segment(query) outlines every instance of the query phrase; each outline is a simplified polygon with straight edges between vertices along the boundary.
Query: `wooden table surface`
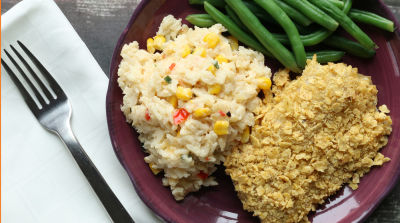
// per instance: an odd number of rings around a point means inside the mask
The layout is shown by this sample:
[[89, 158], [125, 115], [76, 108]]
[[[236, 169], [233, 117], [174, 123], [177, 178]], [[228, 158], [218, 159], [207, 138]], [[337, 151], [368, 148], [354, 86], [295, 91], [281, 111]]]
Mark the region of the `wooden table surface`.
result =
[[[104, 72], [108, 75], [110, 62], [115, 45], [120, 35], [128, 22], [130, 17], [140, 0], [54, 0], [58, 5], [86, 44], [93, 55], [100, 65]], [[400, 223], [400, 183], [399, 181], [393, 190], [383, 201], [368, 219], [366, 223]], [[396, 15], [397, 19], [400, 20], [400, 0], [384, 0]], [[1, 0], [1, 12], [2, 14], [21, 0]]]

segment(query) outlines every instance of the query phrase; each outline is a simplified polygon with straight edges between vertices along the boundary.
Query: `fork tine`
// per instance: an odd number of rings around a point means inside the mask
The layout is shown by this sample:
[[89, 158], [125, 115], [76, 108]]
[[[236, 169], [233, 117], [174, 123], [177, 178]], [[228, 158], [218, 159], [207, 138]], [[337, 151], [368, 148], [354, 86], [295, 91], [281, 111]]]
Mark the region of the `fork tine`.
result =
[[48, 99], [49, 100], [51, 100], [53, 97], [50, 92], [39, 77], [37, 75], [31, 67], [21, 55], [11, 44], [10, 46], [11, 48], [20, 60], [28, 70], [32, 76], [33, 76], [35, 80], [39, 85], [42, 90]]
[[30, 51], [21, 41], [17, 40], [17, 42], [23, 50], [33, 62], [48, 82], [50, 86], [56, 95], [58, 97], [62, 98], [66, 98], [66, 96], [64, 92], [61, 87], [60, 87], [56, 81], [43, 65], [41, 63]]
[[34, 94], [39, 101], [39, 102], [42, 106], [46, 105], [46, 103], [36, 88], [31, 81], [26, 75], [25, 73], [19, 65], [9, 53], [5, 50], [4, 51], [8, 57], [20, 73], [23, 78], [25, 79], [29, 86], [32, 90]]
[[39, 109], [37, 105], [32, 97], [14, 73], [3, 59], [1, 59], [1, 63], [17, 87], [19, 91], [23, 97], [28, 106], [36, 116], [39, 110]]

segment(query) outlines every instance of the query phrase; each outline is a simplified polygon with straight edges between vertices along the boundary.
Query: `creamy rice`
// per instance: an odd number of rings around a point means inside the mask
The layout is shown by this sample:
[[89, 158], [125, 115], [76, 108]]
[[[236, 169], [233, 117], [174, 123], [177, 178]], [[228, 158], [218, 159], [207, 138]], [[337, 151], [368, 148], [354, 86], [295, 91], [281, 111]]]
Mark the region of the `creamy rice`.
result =
[[[158, 37], [166, 38], [159, 43], [154, 37], [155, 46], [159, 51], [153, 52], [152, 45], [148, 46], [148, 51], [140, 49], [136, 41], [124, 46], [121, 53], [122, 59], [118, 72], [118, 82], [124, 94], [122, 109], [127, 119], [140, 134], [139, 138], [148, 154], [145, 159], [155, 174], [162, 169], [164, 173], [163, 184], [170, 187], [175, 200], [182, 200], [187, 193], [199, 190], [201, 186], [210, 186], [218, 184], [211, 175], [216, 169], [216, 165], [220, 164], [233, 146], [240, 141], [247, 141], [249, 127], [254, 126], [254, 116], [252, 112], [262, 103], [257, 96], [264, 80], [268, 80], [271, 75], [270, 69], [264, 65], [264, 56], [257, 52], [240, 46], [237, 50], [234, 44], [220, 33], [227, 31], [222, 25], [217, 24], [209, 28], [189, 28], [171, 15], [164, 18], [157, 33]], [[179, 111], [188, 112], [189, 116], [178, 124], [174, 116]], [[206, 36], [215, 37], [210, 42]], [[177, 92], [183, 91], [183, 96]], [[217, 36], [217, 43], [213, 42]], [[225, 129], [227, 123], [229, 127]]]

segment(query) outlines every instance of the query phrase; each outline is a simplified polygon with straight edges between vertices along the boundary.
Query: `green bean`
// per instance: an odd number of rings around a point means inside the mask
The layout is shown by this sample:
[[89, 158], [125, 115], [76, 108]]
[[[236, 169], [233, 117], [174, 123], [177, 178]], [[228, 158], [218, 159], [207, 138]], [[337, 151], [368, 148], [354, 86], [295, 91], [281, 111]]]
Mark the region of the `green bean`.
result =
[[216, 23], [216, 21], [208, 14], [190, 14], [192, 15], [188, 15], [185, 19], [191, 23], [192, 24], [199, 27], [206, 27], [206, 28], [210, 27]]
[[297, 64], [301, 68], [305, 68], [306, 57], [305, 50], [300, 38], [299, 32], [294, 24], [285, 12], [272, 0], [255, 0], [256, 3], [267, 11], [282, 27], [285, 31], [288, 37], [292, 47]]
[[275, 3], [279, 5], [280, 8], [295, 22], [303, 26], [307, 26], [311, 24], [313, 22], [297, 10], [284, 2], [280, 0], [275, 0]]
[[339, 24], [332, 18], [323, 11], [317, 7], [306, 0], [284, 0], [284, 2], [285, 2], [298, 10], [308, 17], [310, 19], [318, 24], [319, 24], [329, 30], [332, 31], [336, 30]]
[[264, 22], [275, 25], [278, 25], [275, 21], [270, 15], [260, 8], [251, 2], [245, 1], [242, 2], [245, 4], [245, 5], [256, 17]]
[[199, 5], [203, 5], [205, 1], [209, 2], [211, 4], [216, 7], [220, 8], [224, 8], [225, 4], [226, 5], [224, 0], [189, 0], [189, 4]]
[[298, 30], [300, 34], [309, 34], [316, 31], [317, 29], [318, 31], [321, 27], [318, 25], [316, 25], [302, 26], [295, 23], [296, 27]]
[[[300, 25], [305, 26], [309, 26], [312, 22], [311, 20], [296, 9], [286, 3], [282, 0], [275, 0], [275, 1], [288, 15], [293, 21]], [[344, 2], [343, 2], [339, 0], [328, 0], [330, 1], [336, 5], [338, 7], [342, 9], [344, 6]], [[350, 0], [346, 0], [344, 1], [348, 1]]]
[[394, 25], [393, 21], [387, 19], [371, 12], [360, 10], [355, 9], [351, 9], [349, 15], [349, 17], [353, 20], [357, 22], [368, 24], [382, 29], [391, 32], [395, 31], [394, 30]]
[[244, 23], [260, 42], [273, 56], [285, 66], [291, 70], [295, 72], [302, 72], [298, 67], [295, 59], [291, 52], [285, 48], [282, 44], [275, 39], [272, 35], [261, 23], [258, 19], [245, 5], [241, 0], [230, 0], [226, 2], [235, 12], [239, 16], [240, 20]]
[[329, 2], [325, 0], [311, 0], [311, 2], [328, 13], [331, 16], [338, 21], [343, 28], [360, 43], [360, 44], [369, 49], [373, 49], [377, 46], [376, 45], [368, 36], [368, 35], [363, 32], [345, 13]]
[[307, 46], [312, 46], [316, 45], [320, 43], [331, 35], [334, 32], [324, 29], [320, 29], [322, 30], [318, 30], [310, 34], [304, 35], [301, 36], [301, 39], [304, 45]]
[[[294, 8], [289, 5], [288, 5], [280, 0], [275, 0], [275, 1], [285, 12], [291, 18], [296, 22], [302, 25], [303, 26], [307, 26], [312, 23], [311, 22], [308, 18]], [[253, 1], [243, 1], [244, 3], [250, 10], [253, 13], [260, 19], [264, 22], [274, 25], [278, 25], [275, 21], [270, 15], [253, 3]]]
[[[296, 22], [304, 26], [308, 26], [312, 22], [308, 18], [292, 7], [283, 2], [279, 0], [275, 0], [275, 1], [285, 12], [291, 18]], [[277, 25], [277, 24], [273, 18], [267, 13], [261, 9], [251, 1], [243, 1], [246, 6], [260, 19], [264, 22], [275, 25]]]
[[267, 56], [272, 57], [272, 55], [255, 39], [246, 33], [227, 16], [221, 12], [216, 8], [207, 2], [204, 3], [204, 8], [207, 13], [216, 21], [221, 24], [228, 30], [230, 34], [237, 38], [239, 41], [248, 46], [266, 55]]
[[344, 5], [342, 11], [346, 14], [348, 14], [352, 6], [352, 0], [344, 0]]
[[[312, 46], [316, 45], [320, 43], [331, 35], [332, 33], [331, 31], [324, 29], [322, 29], [306, 35], [300, 35], [300, 38], [304, 46]], [[284, 34], [273, 34], [276, 39], [283, 44], [287, 45], [290, 44], [288, 37]]]
[[312, 59], [315, 53], [317, 56], [317, 60], [319, 63], [323, 63], [334, 62], [341, 60], [345, 53], [346, 52], [340, 51], [327, 50], [323, 51], [309, 52], [306, 53], [307, 57], [307, 59]]
[[340, 9], [343, 9], [344, 5], [344, 2], [339, 0], [326, 0], [332, 3], [334, 5]]
[[352, 55], [362, 58], [370, 58], [374, 56], [376, 51], [372, 49], [368, 49], [356, 42], [336, 35], [333, 35], [322, 42], [327, 45], [338, 49], [343, 50]]
[[233, 10], [228, 6], [230, 5], [225, 5], [225, 9], [228, 15], [242, 30], [248, 32], [246, 31], [250, 32], [247, 28], [240, 20]]

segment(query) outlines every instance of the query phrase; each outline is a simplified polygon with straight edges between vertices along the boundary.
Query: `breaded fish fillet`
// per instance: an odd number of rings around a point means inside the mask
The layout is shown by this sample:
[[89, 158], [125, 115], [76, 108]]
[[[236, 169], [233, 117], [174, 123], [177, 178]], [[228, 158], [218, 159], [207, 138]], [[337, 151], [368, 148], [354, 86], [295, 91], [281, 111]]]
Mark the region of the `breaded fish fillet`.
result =
[[391, 117], [385, 114], [389, 112], [386, 106], [381, 106], [377, 111], [377, 90], [370, 77], [359, 74], [357, 69], [341, 63], [337, 64], [320, 65], [314, 60], [309, 60], [302, 76], [293, 81], [289, 81], [288, 71], [281, 71], [274, 75], [275, 86], [272, 91], [276, 97], [265, 98], [266, 103], [258, 112], [258, 121], [252, 130], [249, 143], [241, 145], [235, 148], [225, 161], [226, 171], [231, 177], [245, 209], [252, 212], [264, 222], [294, 222], [307, 221], [307, 214], [313, 210], [327, 198], [341, 188], [343, 184], [348, 183], [355, 190], [360, 178], [369, 171], [371, 167], [380, 165], [390, 160], [377, 151], [388, 143], [387, 135], [391, 133]]

